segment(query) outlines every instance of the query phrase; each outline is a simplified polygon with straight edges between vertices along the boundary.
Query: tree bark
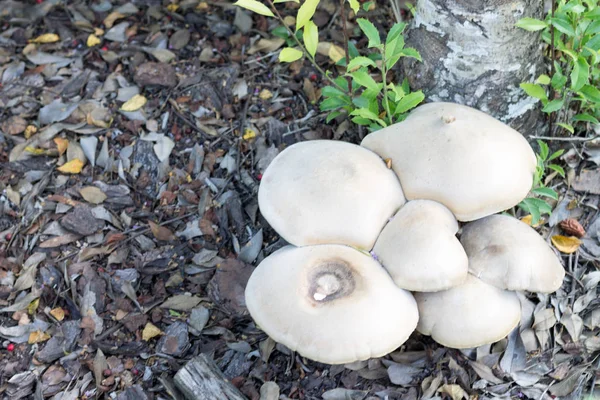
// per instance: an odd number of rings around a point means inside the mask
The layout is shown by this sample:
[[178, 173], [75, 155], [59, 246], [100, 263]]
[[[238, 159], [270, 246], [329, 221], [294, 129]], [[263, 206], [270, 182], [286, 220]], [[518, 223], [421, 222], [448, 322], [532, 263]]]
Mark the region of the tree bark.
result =
[[542, 134], [545, 130], [544, 119], [536, 100], [528, 96], [519, 86], [521, 82], [532, 82], [545, 71], [540, 35], [517, 28], [515, 24], [520, 18], [527, 17], [543, 19], [543, 2], [539, 0], [418, 0], [414, 19], [407, 31], [406, 39], [407, 47], [414, 47], [420, 52], [423, 62], [406, 58], [402, 65], [403, 71], [414, 89], [422, 89], [430, 101], [442, 101], [464, 104], [481, 110], [506, 123], [523, 134]]

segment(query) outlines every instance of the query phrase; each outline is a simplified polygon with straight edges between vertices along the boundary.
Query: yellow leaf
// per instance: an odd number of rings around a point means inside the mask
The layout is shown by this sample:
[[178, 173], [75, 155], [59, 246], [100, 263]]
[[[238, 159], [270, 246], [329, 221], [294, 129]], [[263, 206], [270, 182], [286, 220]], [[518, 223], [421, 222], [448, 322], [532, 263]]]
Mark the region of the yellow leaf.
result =
[[340, 47], [334, 44], [333, 43], [329, 49], [328, 54], [328, 55], [332, 61], [336, 63], [340, 60], [345, 57], [344, 50]]
[[68, 147], [69, 143], [70, 142], [66, 139], [62, 138], [58, 137], [60, 138], [54, 138], [53, 140], [57, 147], [59, 154], [60, 155], [64, 154]]
[[255, 0], [239, 0], [232, 4], [249, 10], [261, 15], [273, 17], [274, 15], [270, 9], [265, 5]]
[[206, 10], [210, 7], [209, 6], [206, 2], [201, 2], [197, 5], [196, 9], [199, 10]]
[[31, 332], [28, 339], [28, 343], [31, 344], [40, 343], [50, 339], [50, 335], [49, 335], [44, 332], [40, 331], [33, 331], [35, 332]]
[[125, 15], [121, 13], [117, 12], [111, 12], [104, 20], [104, 24], [106, 28], [110, 29], [118, 19], [125, 17]]
[[541, 218], [536, 224], [532, 225], [532, 220], [533, 218], [531, 214], [530, 214], [521, 218], [520, 220], [530, 226], [535, 227], [533, 228], [541, 226], [544, 222], [543, 218], [542, 220]]
[[105, 31], [103, 29], [96, 27], [94, 29], [94, 35], [99, 36], [100, 36], [104, 35]]
[[34, 43], [43, 44], [59, 42], [60, 38], [57, 34], [51, 33], [46, 33], [48, 34], [43, 34], [34, 39], [30, 40], [30, 42]]
[[63, 309], [59, 307], [56, 308], [51, 310], [50, 313], [56, 320], [61, 321], [64, 319], [65, 315], [65, 313]]
[[144, 341], [148, 341], [153, 338], [159, 335], [162, 335], [163, 333], [159, 328], [152, 324], [152, 323], [148, 322], [144, 328], [142, 334], [142, 338]]
[[30, 146], [27, 146], [24, 150], [28, 153], [32, 154], [33, 155], [44, 155], [46, 154], [46, 150], [44, 149], [35, 148]]
[[263, 100], [267, 100], [273, 97], [273, 95], [271, 91], [267, 89], [264, 89], [260, 92], [259, 97], [259, 98]]
[[172, 3], [167, 6], [167, 10], [171, 12], [175, 12], [179, 9], [179, 5], [174, 3]]
[[560, 252], [568, 254], [574, 253], [578, 249], [581, 244], [581, 240], [574, 236], [569, 237], [561, 235], [552, 236], [551, 240], [554, 245]]
[[306, 0], [298, 10], [296, 24], [296, 30], [300, 29], [312, 18], [316, 11], [317, 6], [320, 0]]
[[249, 140], [255, 138], [257, 135], [255, 131], [249, 128], [246, 128], [243, 137], [244, 140]]
[[295, 17], [289, 15], [285, 17], [283, 21], [286, 26], [290, 27], [294, 25], [296, 21]]
[[298, 50], [294, 48], [285, 48], [280, 52], [279, 57], [279, 61], [282, 62], [293, 62], [301, 58], [303, 55], [302, 51]]
[[122, 105], [121, 110], [124, 111], [135, 111], [139, 109], [145, 105], [147, 101], [147, 99], [142, 95], [136, 94], [138, 95], [135, 95]]
[[87, 46], [89, 47], [93, 47], [101, 43], [101, 41], [96, 35], [92, 34], [90, 34], [87, 39]]
[[33, 315], [36, 311], [39, 305], [39, 298], [30, 303], [27, 308], [28, 314]]
[[25, 138], [28, 139], [36, 133], [37, 133], [37, 127], [33, 125], [28, 125], [24, 133]]
[[83, 168], [84, 162], [79, 159], [74, 159], [66, 163], [57, 169], [59, 172], [71, 174], [79, 174]]

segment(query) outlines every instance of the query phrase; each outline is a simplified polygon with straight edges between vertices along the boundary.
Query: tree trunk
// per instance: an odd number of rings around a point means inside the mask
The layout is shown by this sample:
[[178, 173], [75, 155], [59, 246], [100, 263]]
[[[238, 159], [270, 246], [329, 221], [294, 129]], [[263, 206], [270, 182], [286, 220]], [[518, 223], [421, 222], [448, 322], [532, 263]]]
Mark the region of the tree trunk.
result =
[[516, 27], [515, 23], [521, 18], [528, 17], [543, 19], [543, 2], [539, 0], [418, 0], [415, 17], [407, 32], [407, 47], [415, 47], [424, 59], [422, 63], [406, 58], [402, 67], [413, 89], [422, 89], [430, 101], [443, 101], [464, 104], [481, 110], [504, 122], [525, 135], [542, 133], [546, 130], [543, 117], [536, 100], [528, 96], [519, 87], [520, 83], [533, 81], [545, 71], [540, 37], [539, 33], [531, 33]]

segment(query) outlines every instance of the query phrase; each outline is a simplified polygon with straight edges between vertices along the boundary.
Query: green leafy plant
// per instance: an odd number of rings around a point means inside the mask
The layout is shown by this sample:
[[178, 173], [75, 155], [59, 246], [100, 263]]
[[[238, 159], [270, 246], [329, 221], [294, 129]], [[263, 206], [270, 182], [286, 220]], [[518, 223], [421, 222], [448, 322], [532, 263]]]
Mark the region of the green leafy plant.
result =
[[534, 225], [538, 223], [542, 215], [550, 215], [552, 211], [552, 207], [544, 200], [540, 197], [550, 198], [558, 201], [558, 195], [553, 189], [546, 187], [546, 183], [544, 179], [548, 172], [554, 172], [564, 178], [566, 173], [561, 166], [553, 162], [565, 152], [562, 149], [550, 154], [549, 146], [544, 142], [538, 139], [539, 151], [536, 155], [537, 163], [534, 178], [533, 187], [530, 193], [533, 195], [526, 198], [518, 204], [518, 207], [532, 216], [531, 224]]
[[[341, 0], [341, 13], [345, 39], [344, 54], [336, 54], [337, 66], [346, 67], [346, 73], [335, 78], [330, 71], [324, 71], [315, 60], [319, 44], [319, 31], [312, 19], [320, 0], [305, 0], [298, 10], [295, 20], [295, 32], [285, 24], [284, 19], [274, 4], [293, 0], [265, 0], [268, 6], [256, 0], [238, 0], [235, 5], [245, 8], [262, 15], [278, 19], [281, 24], [271, 32], [276, 36], [285, 39], [287, 47], [281, 50], [279, 57], [280, 62], [293, 62], [305, 57], [329, 81], [329, 85], [323, 88], [320, 109], [329, 112], [327, 122], [343, 114], [350, 116], [353, 122], [367, 127], [371, 130], [376, 130], [402, 120], [408, 111], [416, 106], [425, 99], [421, 91], [411, 93], [406, 79], [400, 86], [387, 80], [388, 71], [403, 57], [411, 57], [421, 61], [419, 53], [414, 49], [405, 47], [403, 32], [406, 26], [403, 22], [395, 24], [390, 30], [383, 43], [377, 29], [370, 21], [364, 18], [356, 19], [360, 29], [368, 39], [368, 48], [375, 50], [363, 56], [350, 41], [346, 29], [346, 16], [343, 8], [346, 1], [356, 15], [360, 12], [360, 3], [356, 0]], [[370, 8], [372, 1], [362, 4], [364, 12]], [[377, 81], [372, 74], [381, 77]], [[336, 46], [331, 49], [336, 52]]]
[[565, 129], [574, 135], [578, 127], [587, 123], [599, 124], [600, 114], [600, 52], [600, 0], [554, 0], [552, 9], [543, 21], [532, 18], [523, 18], [517, 22], [517, 26], [529, 31], [542, 31], [542, 39], [549, 45], [552, 68], [550, 75], [543, 74], [538, 77], [535, 83], [522, 83], [521, 88], [529, 95], [540, 100], [544, 106], [542, 111], [553, 115], [556, 125]]
[[[414, 49], [405, 47], [404, 38], [402, 34], [406, 25], [402, 23], [397, 23], [392, 27], [387, 35], [385, 42], [382, 42], [379, 33], [374, 25], [366, 19], [360, 17], [357, 21], [360, 28], [368, 39], [368, 49], [376, 49], [366, 56], [362, 56], [357, 53], [349, 55], [349, 61], [346, 65], [346, 74], [337, 78], [335, 81], [338, 87], [348, 80], [349, 91], [342, 91], [333, 86], [325, 87], [322, 92], [324, 98], [320, 106], [321, 111], [331, 111], [327, 118], [327, 122], [345, 112], [351, 117], [354, 123], [368, 127], [373, 131], [405, 119], [406, 113], [424, 100], [424, 95], [420, 90], [411, 94], [407, 79], [400, 86], [387, 81], [387, 72], [403, 57], [411, 57], [421, 61], [419, 53]], [[381, 78], [381, 82], [376, 81], [372, 76], [373, 69]]]

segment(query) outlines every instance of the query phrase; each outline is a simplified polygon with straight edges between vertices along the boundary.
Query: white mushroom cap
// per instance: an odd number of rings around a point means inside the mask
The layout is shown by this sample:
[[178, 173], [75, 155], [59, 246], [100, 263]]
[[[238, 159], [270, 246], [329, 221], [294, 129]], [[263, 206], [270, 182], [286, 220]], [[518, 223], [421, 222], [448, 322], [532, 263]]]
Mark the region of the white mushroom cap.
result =
[[385, 159], [391, 159], [393, 169], [398, 176], [407, 200], [430, 199], [440, 202], [451, 210], [459, 221], [471, 221], [512, 207], [524, 199], [531, 188], [536, 164], [536, 157], [528, 142], [515, 130], [481, 111], [462, 105], [441, 102], [422, 105], [413, 110], [403, 122], [395, 124], [366, 136], [361, 145], [375, 152]]
[[465, 225], [461, 237], [461, 241], [469, 259], [469, 272], [488, 283], [502, 289], [548, 293], [558, 290], [562, 284], [565, 275], [565, 271], [560, 260], [551, 248], [535, 230], [523, 222], [513, 217], [502, 215], [493, 215]]
[[373, 250], [378, 259], [390, 274], [397, 286], [412, 291], [433, 292], [447, 289], [463, 283], [467, 277], [468, 267], [468, 259], [459, 241], [455, 236], [458, 229], [458, 224], [453, 214], [445, 207], [439, 203], [429, 200], [414, 200], [407, 203], [397, 212], [392, 220], [386, 225], [376, 242]]
[[248, 282], [245, 293], [247, 307], [254, 320], [270, 337], [306, 357], [323, 363], [341, 364], [385, 355], [403, 344], [416, 327], [418, 319], [417, 307], [413, 296], [408, 292], [397, 287], [386, 272], [373, 258], [347, 246], [339, 245], [318, 245], [298, 248], [287, 246], [264, 259], [254, 271]]
[[417, 329], [420, 333], [431, 336], [437, 342], [445, 346], [459, 349], [476, 347], [484, 344], [493, 343], [505, 337], [518, 325], [521, 315], [520, 303], [516, 293], [499, 289], [493, 286], [489, 285], [469, 274], [466, 280], [463, 284], [447, 290], [433, 293], [414, 293], [418, 305], [420, 318]]
[[360, 146], [338, 141], [317, 140], [294, 144], [279, 154], [271, 163], [263, 175], [258, 194], [258, 200], [261, 213], [269, 223], [286, 241], [297, 246], [320, 244], [346, 244], [370, 251], [378, 235], [390, 216], [406, 202], [397, 177], [376, 154]]

